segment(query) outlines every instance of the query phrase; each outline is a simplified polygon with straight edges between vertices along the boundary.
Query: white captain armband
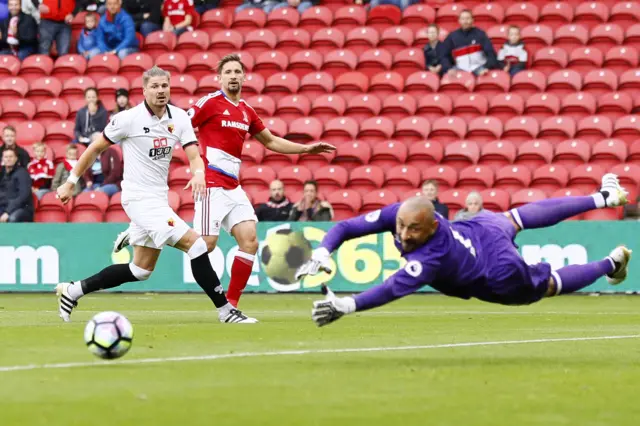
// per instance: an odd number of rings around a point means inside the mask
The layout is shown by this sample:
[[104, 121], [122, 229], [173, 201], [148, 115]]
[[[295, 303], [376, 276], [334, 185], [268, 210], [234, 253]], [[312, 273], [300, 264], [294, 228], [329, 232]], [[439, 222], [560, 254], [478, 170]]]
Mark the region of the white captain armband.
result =
[[67, 182], [74, 184], [74, 185], [78, 183], [79, 179], [79, 177], [72, 172], [74, 171], [71, 171], [68, 178], [67, 177]]

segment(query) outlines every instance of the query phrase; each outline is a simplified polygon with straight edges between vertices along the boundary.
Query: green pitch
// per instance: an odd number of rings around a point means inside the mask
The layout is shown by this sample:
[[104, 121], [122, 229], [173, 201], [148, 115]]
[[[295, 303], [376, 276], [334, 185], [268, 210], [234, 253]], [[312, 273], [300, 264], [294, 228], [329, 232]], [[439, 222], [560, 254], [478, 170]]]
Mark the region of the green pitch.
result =
[[[321, 330], [310, 322], [311, 295], [245, 295], [242, 308], [263, 322], [256, 325], [220, 325], [207, 300], [201, 295], [104, 295], [83, 298], [71, 324], [62, 324], [57, 317], [53, 295], [0, 295], [0, 426], [110, 425], [153, 426], [359, 425], [500, 426], [555, 425], [606, 426], [639, 425], [640, 413], [637, 390], [640, 382], [640, 338], [569, 340], [579, 338], [640, 335], [640, 297], [561, 297], [528, 307], [511, 308], [434, 296], [413, 296], [382, 309], [345, 318]], [[129, 317], [135, 329], [133, 349], [121, 362], [102, 366], [83, 346], [82, 332], [85, 323], [94, 313], [113, 309]], [[35, 365], [18, 371], [5, 367]], [[59, 363], [80, 363], [59, 369]]]

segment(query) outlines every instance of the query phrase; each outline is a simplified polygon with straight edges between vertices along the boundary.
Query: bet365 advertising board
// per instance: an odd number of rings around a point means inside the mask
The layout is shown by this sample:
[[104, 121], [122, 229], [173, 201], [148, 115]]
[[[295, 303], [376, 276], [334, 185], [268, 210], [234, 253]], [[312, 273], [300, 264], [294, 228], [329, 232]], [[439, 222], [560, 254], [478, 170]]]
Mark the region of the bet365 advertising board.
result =
[[[82, 279], [113, 263], [128, 263], [132, 257], [132, 249], [128, 248], [117, 255], [111, 254], [112, 244], [117, 234], [126, 228], [127, 224], [35, 224], [1, 224], [0, 229], [0, 292], [50, 292], [58, 282]], [[308, 277], [299, 283], [283, 284], [268, 279], [260, 263], [256, 261], [246, 292], [297, 292], [318, 291], [319, 284], [326, 282], [336, 291], [359, 292], [381, 282], [405, 264], [393, 244], [393, 237], [388, 233], [350, 240], [332, 255], [334, 273]], [[524, 231], [517, 239], [521, 254], [528, 263], [549, 262], [554, 269], [570, 264], [580, 264], [603, 258], [618, 244], [625, 244], [640, 253], [640, 228], [636, 222], [568, 222], [548, 229]], [[116, 291], [143, 292], [196, 292], [201, 290], [193, 279], [188, 256], [168, 246], [162, 253], [155, 272], [149, 280], [120, 286]], [[316, 247], [332, 224], [328, 223], [259, 223], [258, 236], [261, 242], [271, 233], [284, 229], [302, 232], [312, 246]], [[209, 256], [216, 271], [226, 287], [237, 246], [233, 238], [223, 232], [217, 247]], [[640, 291], [640, 259], [631, 262], [629, 278], [622, 286], [610, 287], [603, 278], [588, 290], [593, 291]], [[422, 291], [433, 291], [427, 286]]]

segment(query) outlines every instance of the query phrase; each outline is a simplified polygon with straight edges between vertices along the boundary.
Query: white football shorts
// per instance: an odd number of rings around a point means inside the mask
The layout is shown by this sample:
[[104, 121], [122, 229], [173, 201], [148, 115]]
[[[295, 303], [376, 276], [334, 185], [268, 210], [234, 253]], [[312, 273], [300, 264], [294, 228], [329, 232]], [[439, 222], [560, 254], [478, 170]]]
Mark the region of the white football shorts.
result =
[[252, 205], [246, 194], [242, 188], [239, 186], [231, 190], [218, 187], [211, 188], [207, 188], [207, 193], [203, 200], [195, 203], [195, 210], [193, 226], [195, 231], [204, 236], [215, 236], [219, 235], [221, 226], [226, 232], [230, 233], [232, 228], [238, 223], [246, 221], [250, 221], [259, 222]]
[[140, 246], [161, 249], [167, 244], [173, 246], [189, 231], [190, 227], [171, 208], [168, 204], [168, 201], [158, 197], [124, 201], [122, 203], [124, 209], [131, 221], [129, 229], [130, 246]]

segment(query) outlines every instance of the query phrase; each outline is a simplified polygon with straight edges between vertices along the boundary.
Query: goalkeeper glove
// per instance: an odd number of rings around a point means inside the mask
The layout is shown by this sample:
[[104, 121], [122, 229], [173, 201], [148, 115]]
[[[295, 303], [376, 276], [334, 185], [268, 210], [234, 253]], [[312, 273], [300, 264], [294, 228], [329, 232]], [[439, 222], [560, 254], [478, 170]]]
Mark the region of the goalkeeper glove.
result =
[[330, 254], [326, 248], [321, 247], [313, 251], [312, 255], [310, 260], [306, 262], [297, 269], [295, 277], [296, 281], [298, 281], [302, 278], [307, 275], [315, 275], [321, 270], [329, 274], [332, 272], [330, 266]]
[[314, 301], [312, 312], [312, 318], [318, 327], [321, 327], [337, 320], [346, 314], [349, 314], [355, 312], [356, 308], [355, 300], [351, 297], [345, 297], [337, 298], [333, 292], [325, 285], [322, 285], [322, 291], [326, 296], [324, 300]]

